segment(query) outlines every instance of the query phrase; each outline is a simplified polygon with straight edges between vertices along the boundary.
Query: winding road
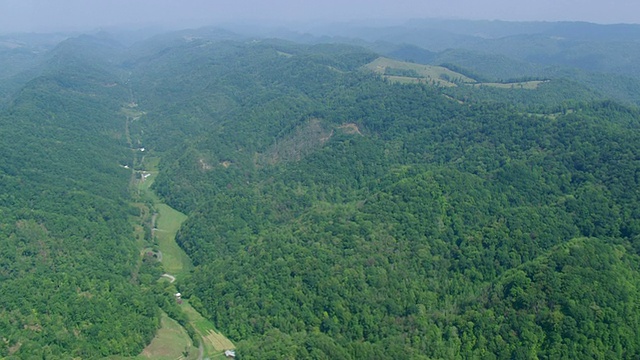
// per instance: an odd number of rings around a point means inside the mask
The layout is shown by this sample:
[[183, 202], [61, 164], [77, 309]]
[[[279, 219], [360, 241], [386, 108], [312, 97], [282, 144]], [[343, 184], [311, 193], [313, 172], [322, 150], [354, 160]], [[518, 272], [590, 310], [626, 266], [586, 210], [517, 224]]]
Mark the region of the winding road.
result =
[[163, 274], [162, 277], [168, 278], [170, 280], [170, 284], [171, 283], [175, 282], [176, 278], [174, 276], [167, 273]]

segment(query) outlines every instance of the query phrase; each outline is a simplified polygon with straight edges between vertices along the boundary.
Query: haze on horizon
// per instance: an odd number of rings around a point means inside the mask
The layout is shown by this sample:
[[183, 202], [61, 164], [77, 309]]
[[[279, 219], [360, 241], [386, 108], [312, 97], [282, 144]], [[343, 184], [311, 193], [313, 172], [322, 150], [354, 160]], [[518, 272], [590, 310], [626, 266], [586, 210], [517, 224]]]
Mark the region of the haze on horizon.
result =
[[585, 21], [597, 23], [640, 23], [640, 2], [628, 0], [610, 0], [606, 2], [593, 0], [392, 0], [327, 0], [323, 1], [293, 0], [241, 0], [235, 1], [223, 0], [67, 0], [0, 0], [0, 33], [19, 32], [42, 32], [76, 30], [82, 31], [108, 27], [130, 27], [157, 26], [173, 28], [197, 27], [238, 21], [247, 22], [265, 22], [277, 24], [337, 21], [388, 20], [398, 21], [419, 18], [433, 18], [522, 21]]

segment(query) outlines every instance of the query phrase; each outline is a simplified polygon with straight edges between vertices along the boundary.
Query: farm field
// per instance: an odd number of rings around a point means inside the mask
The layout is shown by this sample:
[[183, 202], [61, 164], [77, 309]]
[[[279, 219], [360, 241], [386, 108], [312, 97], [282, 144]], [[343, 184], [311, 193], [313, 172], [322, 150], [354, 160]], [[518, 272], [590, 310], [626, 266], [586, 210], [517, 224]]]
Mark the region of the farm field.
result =
[[[162, 313], [161, 322], [161, 326], [156, 335], [149, 345], [144, 349], [142, 353], [134, 357], [111, 356], [106, 359], [111, 360], [142, 360], [147, 359], [170, 360], [192, 360], [197, 359], [199, 354], [198, 349], [192, 348], [192, 342], [185, 330], [174, 320], [170, 318], [164, 313]], [[190, 350], [188, 356], [184, 356], [186, 348]]]
[[[191, 340], [183, 327], [163, 313], [162, 316], [162, 326], [158, 331], [157, 335], [152, 341], [136, 359], [156, 359], [160, 360], [191, 359], [196, 359], [198, 354], [197, 349], [193, 348]], [[185, 356], [185, 349], [190, 349], [188, 356]]]
[[[184, 251], [175, 243], [175, 237], [182, 223], [187, 219], [186, 215], [161, 202], [158, 196], [150, 189], [157, 174], [157, 165], [160, 158], [150, 157], [144, 160], [145, 170], [141, 173], [150, 175], [138, 182], [137, 187], [144, 197], [151, 200], [156, 211], [153, 234], [157, 242], [165, 275], [164, 274], [160, 281], [168, 281], [172, 278], [180, 278], [193, 268], [192, 261]], [[193, 359], [198, 358], [198, 349], [192, 349], [186, 358], [185, 351], [191, 342], [184, 328], [163, 313], [162, 325], [153, 341], [136, 359]], [[217, 332], [212, 322], [206, 319], [191, 306], [185, 299], [180, 306], [197, 332], [200, 338], [203, 349], [202, 355], [204, 359], [225, 359], [224, 350], [235, 349], [234, 345], [223, 335]]]
[[178, 230], [187, 217], [185, 215], [163, 203], [156, 203], [155, 206], [158, 212], [154, 233], [156, 237], [160, 251], [162, 252], [162, 261], [165, 272], [178, 277], [188, 272], [193, 267], [190, 259], [178, 245], [175, 241], [175, 237]]
[[158, 173], [157, 167], [160, 160], [158, 157], [143, 156], [143, 162], [145, 166], [145, 170], [140, 173], [149, 175], [143, 180], [138, 181], [137, 186], [138, 191], [145, 196], [155, 201], [159, 201], [156, 195], [150, 189]]
[[368, 69], [382, 75], [387, 79], [393, 82], [404, 83], [424, 83], [433, 84], [438, 86], [449, 87], [457, 86], [457, 83], [476, 83], [476, 81], [466, 76], [440, 66], [426, 65], [406, 62], [380, 57], [365, 66]]
[[144, 166], [145, 170], [140, 172], [143, 175], [149, 175], [139, 180], [137, 186], [138, 191], [140, 191], [142, 196], [152, 201], [154, 207], [156, 212], [155, 219], [153, 223], [153, 234], [156, 239], [161, 255], [163, 267], [166, 273], [179, 277], [181, 275], [191, 270], [193, 266], [190, 258], [186, 254], [175, 242], [175, 237], [182, 223], [186, 220], [187, 216], [180, 212], [161, 202], [157, 195], [150, 189], [157, 175], [157, 165], [160, 159], [156, 157], [149, 156], [144, 158]]
[[181, 307], [198, 333], [201, 337], [205, 356], [213, 357], [214, 356], [222, 355], [225, 350], [235, 349], [234, 344], [221, 333], [217, 332], [212, 322], [206, 319], [190, 305], [186, 299], [181, 306]]
[[537, 89], [540, 84], [546, 82], [541, 80], [516, 82], [479, 82], [469, 77], [441, 66], [419, 64], [395, 60], [382, 57], [380, 57], [365, 66], [365, 68], [379, 74], [392, 83], [411, 84], [424, 83], [444, 87], [453, 87], [463, 85], [467, 85], [475, 87], [483, 87], [481, 86], [509, 89], [513, 88], [518, 89]]

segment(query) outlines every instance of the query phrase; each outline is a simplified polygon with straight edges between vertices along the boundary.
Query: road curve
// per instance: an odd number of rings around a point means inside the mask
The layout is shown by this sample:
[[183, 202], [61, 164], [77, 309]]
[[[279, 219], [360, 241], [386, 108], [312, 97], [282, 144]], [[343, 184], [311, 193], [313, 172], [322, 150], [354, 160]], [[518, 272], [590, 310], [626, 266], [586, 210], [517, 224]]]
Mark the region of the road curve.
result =
[[176, 278], [174, 276], [167, 273], [163, 274], [162, 277], [168, 278], [170, 280], [170, 284], [171, 283], [175, 282]]

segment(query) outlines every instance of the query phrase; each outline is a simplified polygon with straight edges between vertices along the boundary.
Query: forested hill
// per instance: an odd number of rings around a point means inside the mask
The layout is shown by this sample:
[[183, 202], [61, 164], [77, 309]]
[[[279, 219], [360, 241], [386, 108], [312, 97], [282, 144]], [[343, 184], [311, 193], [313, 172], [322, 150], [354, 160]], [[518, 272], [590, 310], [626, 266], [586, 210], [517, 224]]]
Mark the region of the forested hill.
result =
[[0, 215], [0, 357], [11, 359], [44, 358], [99, 358], [112, 354], [136, 355], [150, 342], [158, 326], [158, 311], [154, 299], [131, 279], [137, 265], [140, 251], [134, 241], [130, 217], [136, 213], [129, 205], [129, 184], [131, 172], [121, 166], [131, 164], [132, 156], [124, 136], [125, 120], [119, 110], [130, 94], [119, 84], [119, 78], [103, 64], [84, 58], [82, 46], [65, 49], [58, 48], [60, 57], [75, 60], [58, 62], [56, 67], [43, 66], [44, 74], [31, 80], [13, 96], [12, 103], [0, 115]]
[[580, 22], [516, 22], [471, 20], [418, 19], [386, 25], [382, 24], [354, 24], [350, 23], [308, 26], [296, 32], [271, 31], [294, 40], [308, 42], [344, 42], [364, 46], [376, 52], [395, 59], [433, 65], [451, 65], [493, 81], [504, 81], [523, 77], [541, 79], [562, 78], [576, 82], [610, 98], [636, 105], [640, 104], [640, 69], [636, 60], [640, 54], [640, 26], [636, 24], [611, 24], [605, 25]]
[[[605, 101], [537, 103], [524, 98], [542, 96], [555, 88], [523, 89], [476, 89], [481, 95], [456, 100], [448, 90], [422, 85], [391, 84], [359, 69], [376, 55], [346, 46], [303, 46], [269, 41], [244, 43], [184, 44], [179, 58], [171, 50], [158, 56], [136, 76], [141, 89], [164, 70], [172, 73], [161, 81], [173, 90], [169, 93], [145, 94], [156, 102], [144, 119], [148, 146], [165, 151], [156, 189], [169, 203], [191, 214], [177, 238], [197, 266], [191, 278], [181, 283], [181, 293], [239, 344], [238, 353], [244, 358], [396, 358], [451, 358], [471, 356], [509, 358], [594, 356], [628, 358], [638, 353], [638, 221], [637, 170], [639, 111]], [[582, 88], [563, 81], [567, 101]], [[171, 140], [161, 133], [171, 131]]]
[[[439, 101], [437, 94], [418, 88], [399, 86], [347, 107], [325, 118], [357, 119], [358, 132], [343, 133], [346, 123], [335, 124], [334, 135], [318, 150], [293, 163], [284, 162], [252, 172], [244, 166], [237, 176], [222, 167], [204, 171], [196, 165], [205, 151], [182, 154], [180, 170], [192, 165], [192, 176], [170, 175], [165, 183], [175, 197], [181, 193], [202, 201], [181, 232], [179, 241], [199, 266], [183, 290], [233, 338], [242, 339], [239, 350], [247, 357], [263, 358], [285, 353], [292, 357], [324, 356], [350, 358], [389, 358], [400, 352], [410, 357], [445, 357], [494, 353], [506, 357], [561, 354], [574, 358], [590, 353], [616, 357], [636, 353], [638, 259], [634, 244], [637, 206], [635, 188], [637, 128], [636, 116], [601, 105], [558, 118], [516, 115], [509, 108], [466, 109]], [[557, 251], [555, 247], [584, 236], [596, 236], [584, 246], [597, 246], [598, 251], [568, 252], [561, 265], [541, 268], [531, 266]], [[582, 293], [591, 280], [602, 283], [604, 274], [616, 287], [594, 287], [587, 297]], [[619, 255], [592, 260], [603, 264], [592, 270], [587, 259], [609, 253]], [[512, 285], [511, 271], [532, 267]], [[604, 320], [593, 313], [594, 304], [612, 316]], [[591, 326], [609, 331], [586, 332], [582, 321], [590, 321]], [[385, 124], [385, 117], [403, 113], [411, 115]], [[243, 164], [239, 158], [229, 158], [230, 168]], [[214, 184], [220, 176], [226, 176], [218, 189]], [[568, 288], [580, 279], [575, 293]], [[615, 289], [625, 289], [621, 298]], [[199, 177], [210, 186], [198, 184]]]
[[304, 45], [276, 39], [246, 39], [221, 31], [205, 30], [164, 35], [124, 48], [104, 38], [82, 37], [63, 43], [44, 57], [39, 74], [12, 95], [12, 102], [0, 116], [2, 163], [0, 290], [0, 357], [96, 358], [113, 354], [136, 355], [149, 342], [158, 326], [158, 303], [167, 302], [154, 284], [135, 277], [141, 250], [134, 238], [129, 187], [133, 154], [125, 134], [125, 112], [135, 107], [136, 118], [128, 128], [132, 142], [161, 159], [154, 189], [167, 203], [189, 215], [176, 239], [195, 264], [194, 272], [176, 283], [183, 297], [237, 344], [238, 359], [537, 358], [636, 358], [640, 352], [640, 196], [637, 190], [640, 171], [640, 110], [618, 104], [568, 78], [549, 78], [535, 86], [465, 86], [451, 65], [446, 88], [419, 81], [407, 81], [417, 74], [393, 67], [379, 74], [367, 68], [380, 54], [356, 46], [335, 44]]

